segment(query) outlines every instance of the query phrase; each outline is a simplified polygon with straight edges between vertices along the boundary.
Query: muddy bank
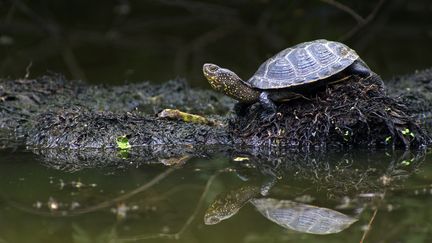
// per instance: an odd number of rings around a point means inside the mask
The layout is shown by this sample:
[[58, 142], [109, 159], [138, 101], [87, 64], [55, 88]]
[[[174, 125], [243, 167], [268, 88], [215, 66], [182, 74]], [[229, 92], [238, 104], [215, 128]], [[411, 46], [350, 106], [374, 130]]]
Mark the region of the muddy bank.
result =
[[[127, 112], [138, 110], [148, 114], [153, 114], [165, 108], [178, 108], [188, 112], [203, 114], [225, 114], [234, 103], [228, 97], [224, 97], [210, 91], [191, 89], [184, 80], [171, 80], [161, 85], [152, 85], [148, 82], [120, 86], [88, 85], [78, 81], [70, 81], [59, 75], [53, 74], [35, 79], [28, 79], [10, 80], [6, 79], [0, 80], [0, 128], [14, 130], [19, 134], [26, 134], [28, 129], [25, 125], [29, 124], [29, 118], [47, 111], [59, 111], [63, 108], [73, 106], [85, 108], [94, 112], [107, 111], [118, 113]], [[23, 128], [27, 130], [20, 132]]]
[[394, 97], [404, 104], [418, 121], [422, 128], [426, 129], [429, 134], [432, 132], [432, 69], [426, 69], [424, 70], [416, 71], [412, 74], [400, 76], [396, 77], [389, 81], [387, 85], [390, 96]]
[[[116, 137], [127, 135], [132, 146], [166, 145], [254, 145], [267, 150], [276, 147], [288, 147], [301, 150], [352, 147], [354, 146], [416, 148], [428, 145], [430, 141], [429, 137], [415, 117], [424, 117], [426, 113], [424, 104], [431, 104], [430, 97], [411, 92], [403, 92], [402, 85], [413, 85], [421, 94], [420, 85], [426, 91], [432, 79], [432, 74], [429, 70], [401, 77], [388, 82], [388, 95], [380, 80], [372, 78], [360, 81], [354, 77], [346, 82], [328, 87], [308, 97], [281, 104], [278, 108], [279, 116], [267, 123], [258, 119], [262, 111], [259, 105], [252, 106], [245, 117], [237, 117], [230, 112], [235, 101], [209, 90], [191, 89], [183, 80], [174, 80], [161, 85], [153, 85], [147, 82], [114, 87], [96, 86], [89, 86], [81, 82], [69, 81], [58, 75], [48, 76], [33, 80], [2, 80], [0, 88], [0, 127], [7, 131], [11, 131], [29, 147], [73, 149], [96, 148], [116, 148]], [[222, 124], [218, 127], [156, 117], [156, 113], [165, 108], [174, 108], [188, 112], [210, 116]]]
[[163, 120], [156, 117], [138, 112], [117, 113], [111, 112], [96, 112], [80, 107], [71, 107], [41, 114], [34, 119], [38, 123], [34, 123], [26, 141], [28, 146], [35, 146], [41, 148], [67, 148], [71, 149], [90, 148], [115, 148], [117, 138], [121, 136], [127, 136], [129, 143], [133, 146], [176, 145], [195, 145], [230, 144], [229, 135], [224, 127], [211, 126], [205, 125], [182, 122], [165, 119]]
[[296, 147], [308, 149], [319, 149], [327, 147], [349, 147], [354, 146], [377, 147], [390, 146], [411, 148], [417, 148], [425, 144], [427, 140], [427, 136], [412, 117], [411, 109], [406, 106], [402, 99], [396, 99], [387, 95], [383, 82], [379, 77], [373, 77], [363, 80], [359, 80], [354, 76], [345, 82], [330, 86], [308, 96], [303, 99], [294, 100], [290, 102], [282, 103], [277, 107], [279, 114], [275, 119], [268, 121], [261, 119], [260, 114], [264, 112], [261, 105], [254, 105], [245, 116], [231, 121], [230, 126], [234, 133], [238, 134], [250, 144], [274, 144], [291, 147]]

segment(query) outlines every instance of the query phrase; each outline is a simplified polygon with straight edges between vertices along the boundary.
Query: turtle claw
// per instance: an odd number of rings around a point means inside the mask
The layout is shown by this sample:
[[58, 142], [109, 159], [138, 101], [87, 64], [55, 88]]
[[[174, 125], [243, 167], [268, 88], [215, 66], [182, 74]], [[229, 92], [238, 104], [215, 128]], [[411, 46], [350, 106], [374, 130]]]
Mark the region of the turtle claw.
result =
[[283, 115], [281, 112], [271, 111], [272, 112], [268, 111], [269, 112], [265, 112], [261, 113], [260, 117], [259, 117], [261, 121], [265, 121], [263, 122], [269, 123], [275, 120], [282, 120], [280, 119], [284, 116]]
[[260, 114], [260, 120], [264, 122], [268, 123], [273, 121], [277, 115], [277, 113], [272, 111], [271, 112], [267, 111]]

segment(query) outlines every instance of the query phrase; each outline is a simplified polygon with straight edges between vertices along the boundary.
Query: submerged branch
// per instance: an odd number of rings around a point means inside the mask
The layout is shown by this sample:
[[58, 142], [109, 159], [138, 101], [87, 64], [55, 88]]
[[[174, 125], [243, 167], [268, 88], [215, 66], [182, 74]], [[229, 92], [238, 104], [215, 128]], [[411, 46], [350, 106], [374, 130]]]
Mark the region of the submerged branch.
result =
[[111, 200], [104, 201], [95, 205], [84, 208], [72, 210], [57, 210], [46, 212], [40, 211], [30, 207], [21, 205], [9, 199], [5, 199], [10, 205], [25, 212], [26, 212], [38, 215], [53, 217], [71, 217], [79, 215], [97, 211], [111, 206], [117, 203], [120, 203], [125, 201], [136, 195], [145, 191], [152, 187], [164, 179], [170, 174], [176, 170], [175, 168], [168, 168], [167, 170], [153, 178], [152, 180], [141, 186], [133, 190], [118, 197], [110, 199]]
[[202, 208], [211, 186], [212, 185], [214, 181], [221, 172], [221, 171], [214, 174], [208, 179], [206, 184], [197, 203], [193, 212], [188, 218], [180, 229], [180, 230], [175, 233], [160, 233], [144, 235], [136, 236], [128, 238], [118, 238], [118, 240], [126, 242], [131, 241], [135, 241], [149, 239], [161, 238], [176, 239], [180, 239], [181, 236], [191, 224], [195, 219]]
[[378, 208], [377, 207], [374, 211], [372, 216], [371, 219], [370, 219], [366, 229], [362, 236], [361, 241], [360, 239], [360, 243], [363, 243], [365, 240], [372, 227], [372, 225], [376, 216], [377, 212], [378, 212]]

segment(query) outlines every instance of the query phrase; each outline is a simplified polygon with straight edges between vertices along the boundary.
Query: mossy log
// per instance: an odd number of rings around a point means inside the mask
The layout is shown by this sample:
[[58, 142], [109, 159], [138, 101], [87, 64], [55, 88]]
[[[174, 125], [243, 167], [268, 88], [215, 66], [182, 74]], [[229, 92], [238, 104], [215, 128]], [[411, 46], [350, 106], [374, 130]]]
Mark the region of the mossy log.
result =
[[[431, 70], [425, 71], [387, 81], [388, 91], [384, 87], [380, 78], [371, 78], [360, 81], [355, 75], [345, 82], [327, 87], [303, 99], [298, 99], [278, 105], [278, 116], [269, 122], [258, 119], [263, 109], [258, 104], [251, 106], [245, 117], [239, 117], [231, 112], [234, 101], [224, 96], [208, 90], [191, 89], [183, 80], [174, 80], [161, 85], [153, 85], [147, 82], [114, 87], [100, 86], [90, 86], [82, 82], [68, 81], [58, 75], [47, 76], [36, 79], [2, 80], [0, 88], [0, 127], [14, 136], [30, 147], [45, 148], [79, 149], [90, 148], [116, 148], [116, 137], [128, 135], [131, 146], [175, 145], [243, 145], [265, 147], [273, 150], [275, 147], [305, 150], [362, 146], [373, 147], [386, 147], [418, 148], [430, 144], [429, 135], [421, 125], [427, 123], [427, 112], [432, 103], [427, 91], [432, 79]], [[187, 112], [207, 116], [226, 125], [215, 126], [157, 117], [156, 113], [166, 108], [172, 108]]]
[[245, 117], [240, 117], [230, 122], [231, 130], [240, 136], [251, 145], [258, 144], [264, 144], [292, 147], [309, 148], [344, 147], [349, 146], [382, 147], [386, 146], [405, 147], [419, 147], [426, 143], [427, 136], [414, 120], [408, 107], [403, 103], [387, 95], [381, 79], [377, 77], [359, 80], [354, 75], [348, 81], [329, 86], [307, 97], [289, 102], [281, 103], [278, 107], [279, 116], [271, 122], [261, 119], [259, 115], [263, 112], [261, 105], [256, 105], [251, 108]]
[[[75, 171], [87, 168], [109, 167], [115, 169], [154, 163], [172, 166], [180, 166], [191, 157], [206, 158], [219, 154], [224, 158], [234, 158], [224, 165], [223, 171], [234, 171], [249, 183], [270, 178], [278, 178], [273, 193], [278, 193], [278, 184], [284, 191], [286, 185], [302, 183], [328, 193], [327, 198], [337, 198], [368, 192], [381, 193], [389, 189], [397, 191], [404, 178], [418, 169], [425, 155], [425, 150], [391, 151], [395, 147], [417, 149], [430, 145], [429, 113], [432, 108], [432, 97], [428, 97], [432, 81], [432, 70], [427, 70], [389, 80], [384, 87], [380, 79], [359, 80], [354, 77], [346, 82], [324, 88], [307, 97], [278, 105], [278, 114], [273, 120], [267, 121], [260, 120], [261, 108], [259, 104], [251, 106], [243, 117], [236, 116], [232, 111], [235, 101], [208, 90], [191, 89], [183, 80], [174, 80], [162, 85], [153, 85], [147, 82], [114, 87], [100, 86], [91, 86], [81, 82], [69, 81], [58, 75], [52, 75], [30, 80], [1, 80], [0, 85], [0, 146], [5, 148], [25, 145], [41, 159], [41, 163], [51, 168], [68, 171]], [[159, 112], [168, 108], [198, 114], [217, 122], [187, 122], [192, 119], [158, 117]], [[116, 140], [124, 135], [132, 148], [123, 150], [117, 148]], [[385, 147], [387, 152], [374, 153], [374, 148]], [[352, 150], [341, 152], [354, 147], [366, 147], [368, 150]]]

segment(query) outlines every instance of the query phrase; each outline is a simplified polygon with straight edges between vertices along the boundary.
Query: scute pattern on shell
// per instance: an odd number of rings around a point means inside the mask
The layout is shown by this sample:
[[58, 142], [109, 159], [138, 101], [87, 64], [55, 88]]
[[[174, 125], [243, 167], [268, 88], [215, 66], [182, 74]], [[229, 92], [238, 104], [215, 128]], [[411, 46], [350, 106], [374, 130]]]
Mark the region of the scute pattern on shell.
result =
[[359, 58], [356, 52], [345, 45], [341, 43], [322, 39], [313, 41], [301, 43], [295, 46], [283, 50], [262, 64], [251, 78], [246, 82], [253, 87], [261, 89], [270, 89], [287, 88], [293, 86], [301, 85], [327, 78], [341, 71], [350, 65]]
[[331, 209], [318, 207], [311, 205], [299, 203], [288, 200], [280, 200], [272, 198], [255, 198], [250, 201], [263, 216], [272, 221], [285, 228], [307, 233], [316, 234], [329, 234], [338, 233], [357, 221], [357, 219], [339, 212]]

